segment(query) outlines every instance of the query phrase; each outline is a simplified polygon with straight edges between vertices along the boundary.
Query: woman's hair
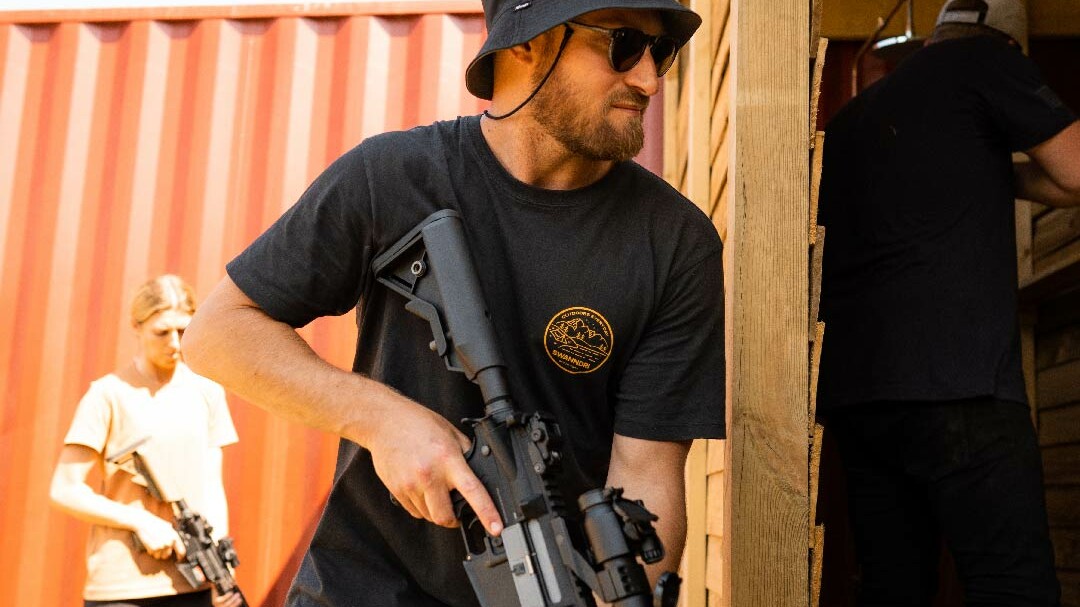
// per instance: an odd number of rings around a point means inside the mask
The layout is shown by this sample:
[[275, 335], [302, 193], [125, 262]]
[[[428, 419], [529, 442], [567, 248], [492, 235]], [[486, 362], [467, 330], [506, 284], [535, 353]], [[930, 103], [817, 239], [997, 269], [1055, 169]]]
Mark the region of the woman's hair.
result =
[[136, 291], [132, 301], [131, 316], [133, 324], [138, 326], [160, 311], [174, 309], [190, 314], [194, 314], [196, 307], [194, 289], [178, 276], [170, 274], [164, 274], [151, 279], [139, 287]]

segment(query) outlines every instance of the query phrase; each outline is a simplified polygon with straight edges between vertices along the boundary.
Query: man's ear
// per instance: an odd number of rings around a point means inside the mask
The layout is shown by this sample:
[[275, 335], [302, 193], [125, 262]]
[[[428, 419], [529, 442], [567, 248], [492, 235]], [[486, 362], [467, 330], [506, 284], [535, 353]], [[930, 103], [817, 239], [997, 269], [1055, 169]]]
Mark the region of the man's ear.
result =
[[518, 61], [525, 63], [536, 62], [538, 47], [532, 40], [527, 42], [511, 47], [507, 50], [509, 55], [513, 57]]
[[523, 43], [507, 49], [517, 60], [527, 63], [543, 63], [548, 56], [554, 53], [561, 41], [560, 35], [557, 29], [553, 29], [544, 32], [532, 39]]

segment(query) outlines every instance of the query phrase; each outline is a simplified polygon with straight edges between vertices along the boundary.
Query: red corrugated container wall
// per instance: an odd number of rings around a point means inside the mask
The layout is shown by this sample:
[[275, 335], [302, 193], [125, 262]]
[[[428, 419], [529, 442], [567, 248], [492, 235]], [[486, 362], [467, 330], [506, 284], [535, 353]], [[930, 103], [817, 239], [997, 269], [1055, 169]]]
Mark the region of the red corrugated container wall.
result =
[[[0, 586], [11, 605], [78, 605], [84, 574], [84, 542], [89, 526], [48, 507], [49, 479], [76, 403], [91, 381], [129, 360], [135, 349], [126, 311], [134, 287], [150, 276], [169, 271], [185, 277], [204, 296], [222, 276], [224, 264], [273, 221], [332, 160], [368, 135], [480, 111], [484, 105], [465, 91], [463, 69], [483, 41], [484, 27], [479, 2], [356, 3], [347, 11], [320, 3], [270, 8], [166, 9], [0, 14], [0, 396]], [[225, 471], [233, 534], [242, 560], [237, 576], [252, 605], [280, 605], [328, 491], [336, 454], [336, 438], [292, 425], [230, 395], [230, 405], [242, 442], [226, 449]], [[350, 366], [356, 338], [352, 314], [313, 323], [300, 332], [322, 356], [342, 367]], [[638, 160], [659, 172], [660, 104], [654, 102], [647, 127], [652, 143]]]
[[[86, 524], [50, 509], [47, 498], [49, 478], [75, 405], [90, 381], [129, 359], [134, 352], [127, 311], [133, 287], [151, 275], [172, 271], [188, 279], [202, 296], [222, 277], [224, 264], [288, 207], [320, 170], [367, 135], [478, 111], [482, 105], [463, 88], [463, 69], [483, 40], [483, 18], [475, 10], [468, 14], [359, 15], [333, 17], [221, 18], [0, 25], [0, 272], [2, 276], [0, 363], [3, 422], [0, 438], [0, 587], [13, 605], [78, 605], [83, 577]], [[278, 605], [327, 492], [335, 459], [336, 439], [289, 424], [231, 396], [232, 411], [242, 442], [226, 449], [226, 483], [234, 535], [242, 561], [237, 576], [253, 605]], [[352, 315], [319, 321], [301, 331], [318, 352], [340, 366], [349, 367], [356, 338]]]

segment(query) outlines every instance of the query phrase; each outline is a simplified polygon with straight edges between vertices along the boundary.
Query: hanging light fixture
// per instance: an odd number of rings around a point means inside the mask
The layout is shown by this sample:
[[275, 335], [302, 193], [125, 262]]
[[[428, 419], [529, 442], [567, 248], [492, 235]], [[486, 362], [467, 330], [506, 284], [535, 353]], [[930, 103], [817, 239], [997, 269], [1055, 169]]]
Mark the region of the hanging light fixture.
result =
[[[913, 27], [914, 10], [913, 6], [914, 0], [899, 0], [885, 18], [879, 17], [877, 26], [874, 32], [858, 50], [854, 59], [851, 76], [851, 86], [852, 96], [859, 93], [859, 75], [861, 60], [867, 51], [871, 50], [875, 56], [891, 62], [896, 62], [906, 57], [923, 45], [924, 39], [916, 36]], [[905, 4], [907, 8], [906, 15], [906, 24], [904, 34], [882, 39], [878, 38], [896, 14]]]

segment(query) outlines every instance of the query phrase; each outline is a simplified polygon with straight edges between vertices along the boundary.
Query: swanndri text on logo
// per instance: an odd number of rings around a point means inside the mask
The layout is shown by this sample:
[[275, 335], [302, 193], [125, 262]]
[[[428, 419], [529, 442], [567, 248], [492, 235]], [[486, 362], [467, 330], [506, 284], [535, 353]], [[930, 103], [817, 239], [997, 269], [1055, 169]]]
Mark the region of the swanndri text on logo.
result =
[[591, 364], [567, 355], [557, 350], [552, 350], [552, 354], [560, 359], [585, 369], [591, 368]]

